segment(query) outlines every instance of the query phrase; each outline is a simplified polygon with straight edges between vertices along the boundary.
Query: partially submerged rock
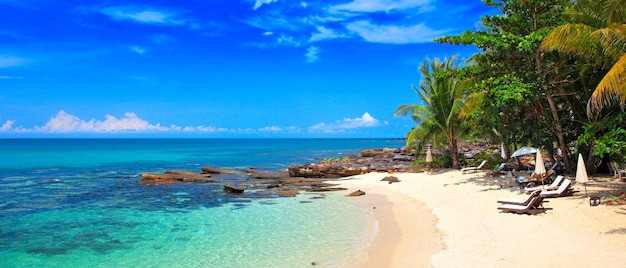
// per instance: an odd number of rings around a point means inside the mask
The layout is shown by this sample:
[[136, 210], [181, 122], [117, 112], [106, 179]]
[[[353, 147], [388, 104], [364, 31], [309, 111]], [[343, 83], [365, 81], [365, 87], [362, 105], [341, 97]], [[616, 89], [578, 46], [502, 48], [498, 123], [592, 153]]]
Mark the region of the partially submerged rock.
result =
[[210, 182], [214, 181], [210, 176], [210, 175], [179, 170], [168, 170], [163, 174], [149, 173], [145, 173], [141, 175], [142, 180], [139, 182], [142, 184], [167, 184], [183, 182]]
[[357, 190], [357, 191], [351, 193], [347, 196], [353, 197], [365, 195], [365, 192], [361, 190]]
[[234, 186], [234, 185], [229, 184], [225, 184], [223, 190], [224, 188], [224, 192], [236, 194], [240, 194], [244, 192], [246, 190], [243, 188]]
[[220, 168], [216, 168], [208, 166], [202, 166], [201, 171], [201, 173], [206, 174], [236, 174], [241, 172], [234, 170]]

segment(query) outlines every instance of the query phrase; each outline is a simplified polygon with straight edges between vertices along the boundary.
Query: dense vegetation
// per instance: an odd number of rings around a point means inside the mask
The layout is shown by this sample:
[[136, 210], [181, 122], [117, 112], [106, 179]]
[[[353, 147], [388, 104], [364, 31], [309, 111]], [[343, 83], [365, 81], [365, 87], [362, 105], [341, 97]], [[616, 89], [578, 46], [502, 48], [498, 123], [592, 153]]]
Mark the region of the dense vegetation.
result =
[[[484, 137], [495, 144], [503, 143], [508, 156], [513, 149], [528, 145], [546, 149], [552, 148], [555, 140], [564, 155], [562, 161], [568, 173], [572, 173], [576, 152], [581, 152], [587, 160], [587, 169], [591, 171], [603, 169], [609, 160], [626, 161], [626, 121], [624, 109], [626, 102], [626, 0], [508, 0], [502, 1], [484, 0], [485, 4], [499, 9], [501, 14], [482, 17], [482, 29], [465, 31], [459, 35], [439, 37], [435, 41], [440, 43], [477, 46], [481, 51], [462, 65], [453, 56], [449, 59], [425, 61], [420, 68], [423, 77], [419, 87], [414, 87], [423, 105], [401, 105], [395, 113], [399, 116], [410, 115], [418, 124], [407, 136], [407, 142], [445, 140], [448, 148], [455, 152], [458, 138]], [[459, 160], [453, 158], [453, 167], [458, 168]]]

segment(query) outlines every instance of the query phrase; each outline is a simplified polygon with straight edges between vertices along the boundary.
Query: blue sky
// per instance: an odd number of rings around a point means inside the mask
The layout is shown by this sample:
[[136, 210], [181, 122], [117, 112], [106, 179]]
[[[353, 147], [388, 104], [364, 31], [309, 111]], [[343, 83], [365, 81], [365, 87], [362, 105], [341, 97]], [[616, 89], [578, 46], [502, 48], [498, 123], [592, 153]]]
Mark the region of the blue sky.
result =
[[392, 117], [398, 105], [417, 103], [417, 96], [410, 86], [419, 84], [418, 66], [426, 57], [469, 56], [477, 52], [476, 48], [433, 44], [432, 38], [478, 27], [481, 16], [493, 11], [480, 1], [380, 0], [321, 0], [301, 1], [279, 0], [98, 1], [0, 0], [0, 137], [181, 137], [380, 138], [403, 137], [414, 124], [410, 119]]

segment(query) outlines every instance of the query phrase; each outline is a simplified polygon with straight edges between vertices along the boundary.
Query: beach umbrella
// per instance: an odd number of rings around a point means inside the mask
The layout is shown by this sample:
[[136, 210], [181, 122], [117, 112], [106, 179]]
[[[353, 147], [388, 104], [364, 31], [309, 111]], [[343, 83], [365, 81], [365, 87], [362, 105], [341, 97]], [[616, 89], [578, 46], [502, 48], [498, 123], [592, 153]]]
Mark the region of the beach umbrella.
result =
[[507, 159], [504, 148], [504, 144], [505, 143], [501, 142], [501, 149], [500, 147], [501, 153], [501, 158], [505, 159], [505, 160]]
[[541, 154], [540, 150], [537, 150], [536, 153], [535, 173], [535, 174], [540, 175], [545, 174], [546, 172], [546, 171], [542, 155]]
[[586, 184], [588, 181], [588, 177], [586, 169], [582, 155], [579, 152], [576, 175], [576, 181], [577, 183], [581, 183], [584, 185], [585, 189], [585, 199], [588, 195], [587, 194]]
[[511, 158], [524, 155], [532, 154], [537, 152], [537, 149], [532, 147], [522, 147], [514, 152], [511, 156]]
[[429, 147], [426, 154], [426, 162], [429, 163], [433, 162], [431, 149]]

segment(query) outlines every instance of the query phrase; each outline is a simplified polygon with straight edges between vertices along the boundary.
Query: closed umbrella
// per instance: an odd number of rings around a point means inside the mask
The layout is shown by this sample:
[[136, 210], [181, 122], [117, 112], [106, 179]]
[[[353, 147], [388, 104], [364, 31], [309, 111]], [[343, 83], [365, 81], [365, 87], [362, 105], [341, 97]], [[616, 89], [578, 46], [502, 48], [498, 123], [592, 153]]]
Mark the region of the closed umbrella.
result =
[[431, 149], [429, 147], [426, 154], [426, 162], [429, 163], [433, 162]]
[[501, 149], [500, 147], [501, 153], [501, 159], [502, 157], [505, 161], [507, 159], [504, 148], [504, 144], [505, 143], [501, 142]]
[[584, 185], [585, 189], [585, 198], [587, 198], [587, 193], [586, 184], [588, 181], [588, 177], [585, 164], [582, 156], [579, 152], [576, 175], [576, 181], [577, 183], [581, 183]]
[[546, 171], [542, 155], [541, 154], [540, 150], [537, 150], [536, 154], [535, 173], [536, 174], [541, 176], [542, 175], [546, 173]]

